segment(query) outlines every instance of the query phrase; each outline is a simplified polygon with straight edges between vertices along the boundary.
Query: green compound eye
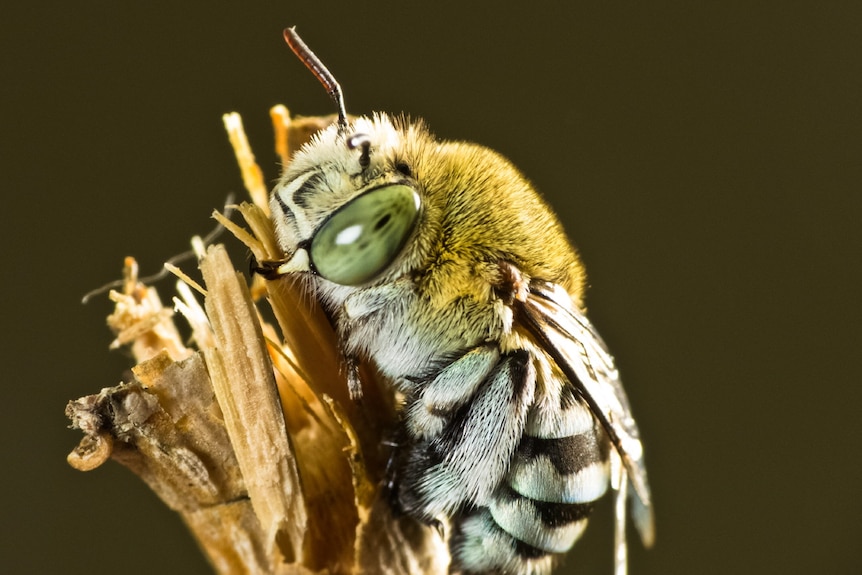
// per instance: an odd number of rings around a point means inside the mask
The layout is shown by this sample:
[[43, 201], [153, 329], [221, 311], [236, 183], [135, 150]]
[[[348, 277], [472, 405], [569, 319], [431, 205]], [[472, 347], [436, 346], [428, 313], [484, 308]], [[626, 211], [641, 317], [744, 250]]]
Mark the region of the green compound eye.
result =
[[318, 274], [328, 280], [341, 285], [354, 286], [368, 282], [383, 271], [400, 252], [416, 222], [420, 205], [420, 198], [413, 188], [405, 185], [390, 185], [366, 192], [340, 208], [318, 229], [311, 242], [310, 257]]

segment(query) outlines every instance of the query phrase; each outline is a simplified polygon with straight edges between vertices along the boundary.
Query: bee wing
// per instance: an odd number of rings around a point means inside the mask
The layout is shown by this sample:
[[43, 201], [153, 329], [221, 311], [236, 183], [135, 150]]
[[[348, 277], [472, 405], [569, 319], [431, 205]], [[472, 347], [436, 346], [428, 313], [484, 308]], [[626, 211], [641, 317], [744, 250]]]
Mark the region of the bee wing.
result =
[[[536, 338], [579, 392], [607, 433], [622, 461], [636, 496], [632, 498], [632, 512], [633, 520], [646, 547], [651, 546], [654, 539], [654, 523], [650, 492], [639, 432], [613, 360], [604, 342], [584, 315], [577, 309], [567, 292], [559, 285], [534, 281], [526, 298], [518, 302], [522, 322]], [[620, 485], [618, 489], [628, 491], [627, 485]]]

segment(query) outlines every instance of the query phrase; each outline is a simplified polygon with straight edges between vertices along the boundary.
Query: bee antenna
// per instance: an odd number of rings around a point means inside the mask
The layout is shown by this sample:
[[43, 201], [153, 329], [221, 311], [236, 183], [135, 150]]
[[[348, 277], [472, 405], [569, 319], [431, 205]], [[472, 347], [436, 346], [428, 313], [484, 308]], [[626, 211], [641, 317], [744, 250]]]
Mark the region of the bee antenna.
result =
[[332, 74], [321, 61], [301, 39], [293, 26], [285, 29], [283, 33], [286, 42], [293, 52], [314, 75], [327, 91], [337, 108], [338, 114], [338, 125], [341, 132], [346, 131], [347, 127], [346, 111], [341, 87]]

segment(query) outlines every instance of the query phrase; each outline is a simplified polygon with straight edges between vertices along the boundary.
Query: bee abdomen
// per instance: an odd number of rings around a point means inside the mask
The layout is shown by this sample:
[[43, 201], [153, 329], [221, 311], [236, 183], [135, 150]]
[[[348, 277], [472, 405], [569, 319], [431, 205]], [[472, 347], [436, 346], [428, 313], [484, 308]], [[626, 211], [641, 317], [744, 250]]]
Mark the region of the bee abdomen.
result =
[[508, 484], [514, 492], [536, 501], [558, 503], [585, 503], [594, 501], [604, 494], [608, 485], [608, 471], [607, 467], [608, 449], [604, 436], [596, 434], [592, 428], [589, 433], [559, 438], [542, 438], [525, 435], [522, 439], [507, 478]]
[[551, 420], [555, 421], [553, 428], [557, 433], [566, 429], [573, 434], [562, 437], [540, 437], [524, 435], [515, 454], [507, 477], [495, 492], [487, 507], [481, 507], [455, 520], [452, 542], [457, 567], [464, 573], [497, 573], [509, 575], [543, 575], [549, 573], [560, 553], [568, 551], [585, 530], [594, 501], [601, 497], [608, 488], [608, 446], [606, 438], [579, 402], [550, 413], [538, 405], [533, 407], [530, 416], [532, 432], [552, 431], [546, 424]]
[[405, 429], [412, 442], [401, 455], [399, 497], [402, 510], [430, 524], [442, 516], [450, 520], [454, 572], [511, 575], [548, 575], [560, 553], [568, 551], [585, 530], [592, 503], [608, 490], [608, 439], [569, 381], [557, 377], [530, 351], [522, 349], [503, 353], [494, 345], [482, 345], [459, 356], [418, 385], [406, 409]]
[[586, 527], [587, 519], [592, 508], [591, 503], [571, 503], [536, 501], [518, 493], [507, 486], [502, 486], [489, 507], [490, 515], [499, 526], [510, 535], [520, 541], [546, 552], [561, 553], [570, 549]]
[[453, 570], [464, 575], [484, 574], [488, 573], [512, 575], [545, 575], [550, 572], [556, 561], [555, 556], [546, 550], [534, 546], [517, 539], [500, 527], [488, 508], [478, 508], [472, 512], [461, 516], [453, 524], [453, 532], [450, 543], [453, 553]]

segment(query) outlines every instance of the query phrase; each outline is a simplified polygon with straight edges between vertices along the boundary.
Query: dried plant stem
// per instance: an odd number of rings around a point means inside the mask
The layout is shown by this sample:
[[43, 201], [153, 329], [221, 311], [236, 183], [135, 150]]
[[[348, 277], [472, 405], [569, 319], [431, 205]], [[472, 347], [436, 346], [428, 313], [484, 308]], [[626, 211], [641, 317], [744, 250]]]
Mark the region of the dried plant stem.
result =
[[201, 268], [208, 290], [205, 307], [215, 336], [214, 346], [203, 350], [215, 393], [253, 507], [265, 533], [271, 556], [276, 548], [287, 563], [301, 560], [307, 515], [300, 491], [298, 471], [288, 439], [274, 377], [255, 309], [245, 282], [234, 270], [223, 247], [218, 245], [210, 248], [201, 263]]

